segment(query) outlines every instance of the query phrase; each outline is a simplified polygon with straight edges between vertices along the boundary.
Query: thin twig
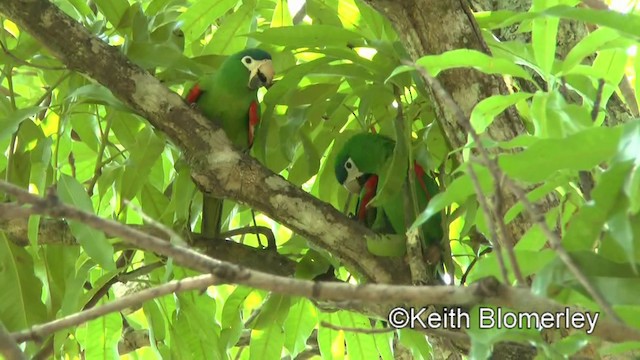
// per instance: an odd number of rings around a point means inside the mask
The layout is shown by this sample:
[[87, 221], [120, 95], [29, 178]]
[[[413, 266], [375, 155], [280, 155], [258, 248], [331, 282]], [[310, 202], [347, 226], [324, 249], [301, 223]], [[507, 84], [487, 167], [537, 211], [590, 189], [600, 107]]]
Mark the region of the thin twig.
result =
[[[91, 196], [93, 195], [94, 187], [97, 182], [99, 177], [102, 173], [102, 169], [104, 165], [102, 160], [104, 155], [105, 150], [109, 141], [108, 138], [110, 132], [112, 121], [112, 116], [113, 112], [106, 115], [105, 123], [106, 122], [104, 131], [101, 131], [101, 141], [97, 156], [96, 157], [96, 163], [94, 169], [94, 173], [89, 183], [87, 190], [88, 195]], [[96, 107], [96, 116], [99, 116], [99, 114]]]
[[174, 281], [118, 298], [119, 299], [107, 304], [81, 311], [47, 323], [34, 326], [27, 330], [12, 334], [13, 339], [17, 342], [22, 342], [30, 340], [39, 340], [56, 332], [69, 327], [77, 326], [114, 312], [119, 312], [128, 308], [141, 306], [144, 302], [170, 294], [180, 292], [202, 289], [217, 284], [221, 281], [213, 275], [200, 275]]
[[8, 332], [2, 322], [0, 322], [0, 354], [4, 359], [9, 360], [20, 360], [27, 359], [24, 353], [21, 351], [16, 342]]
[[321, 320], [320, 326], [331, 329], [341, 331], [357, 333], [366, 334], [374, 334], [387, 333], [396, 331], [396, 329], [391, 327], [387, 328], [372, 328], [368, 329], [364, 328], [348, 327], [338, 326]]
[[[93, 214], [59, 202], [56, 196], [50, 191], [45, 198], [41, 198], [7, 182], [0, 181], [0, 191], [11, 194], [23, 204], [30, 204], [34, 213], [43, 214], [80, 221], [87, 225], [106, 232], [140, 248], [173, 258], [176, 263], [191, 269], [211, 274], [212, 278], [205, 279], [221, 283], [233, 283], [291, 296], [301, 296], [315, 300], [362, 302], [378, 304], [407, 304], [407, 306], [424, 306], [428, 304], [465, 305], [488, 304], [509, 308], [522, 312], [563, 312], [567, 309], [572, 312], [585, 312], [584, 309], [561, 304], [549, 299], [532, 294], [528, 289], [511, 287], [500, 284], [495, 278], [485, 278], [465, 287], [439, 286], [419, 286], [375, 284], [359, 285], [337, 282], [318, 282], [274, 275], [210, 258], [188, 248], [165, 241], [112, 220], [101, 218]], [[606, 317], [599, 320], [592, 334], [610, 342], [640, 341], [640, 331]], [[117, 312], [121, 305], [117, 305]]]

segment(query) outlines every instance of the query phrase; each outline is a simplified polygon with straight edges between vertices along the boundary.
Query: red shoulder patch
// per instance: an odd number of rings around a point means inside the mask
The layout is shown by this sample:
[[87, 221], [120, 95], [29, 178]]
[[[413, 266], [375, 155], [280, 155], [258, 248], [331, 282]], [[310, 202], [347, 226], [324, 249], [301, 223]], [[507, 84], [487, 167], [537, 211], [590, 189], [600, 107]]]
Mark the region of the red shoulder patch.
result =
[[367, 206], [375, 195], [377, 190], [378, 179], [378, 175], [372, 175], [367, 181], [364, 186], [364, 193], [362, 199], [359, 204], [357, 211], [357, 216], [359, 220], [364, 221], [366, 217]]
[[416, 162], [414, 162], [414, 171], [416, 175], [416, 177], [421, 187], [425, 193], [427, 197], [427, 201], [430, 201], [432, 196], [431, 195], [428, 190], [428, 189], [424, 180], [425, 172], [423, 168]]
[[248, 131], [249, 147], [251, 147], [254, 141], [255, 132], [256, 128], [259, 124], [260, 120], [260, 116], [258, 103], [255, 101], [251, 103], [249, 110], [249, 127]]
[[200, 88], [199, 84], [195, 84], [188, 93], [186, 100], [189, 104], [191, 104], [195, 103], [202, 94], [202, 90]]

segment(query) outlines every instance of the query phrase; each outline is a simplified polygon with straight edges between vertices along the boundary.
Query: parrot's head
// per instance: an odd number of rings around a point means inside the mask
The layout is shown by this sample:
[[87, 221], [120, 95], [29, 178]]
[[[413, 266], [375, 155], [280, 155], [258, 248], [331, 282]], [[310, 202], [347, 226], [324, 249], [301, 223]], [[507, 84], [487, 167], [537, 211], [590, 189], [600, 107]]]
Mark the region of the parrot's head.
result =
[[[275, 72], [272, 64], [271, 55], [267, 52], [263, 50], [255, 48], [250, 48], [237, 53], [231, 56], [225, 61], [224, 68], [237, 69], [242, 74], [244, 80], [246, 74], [246, 81], [247, 87], [251, 90], [257, 90], [263, 86], [268, 88], [272, 85]], [[228, 69], [222, 70], [227, 71]]]
[[371, 175], [378, 175], [382, 168], [393, 151], [394, 145], [394, 141], [386, 136], [369, 133], [361, 133], [353, 136], [347, 141], [338, 153], [335, 163], [335, 175], [339, 183], [352, 193], [358, 194]]

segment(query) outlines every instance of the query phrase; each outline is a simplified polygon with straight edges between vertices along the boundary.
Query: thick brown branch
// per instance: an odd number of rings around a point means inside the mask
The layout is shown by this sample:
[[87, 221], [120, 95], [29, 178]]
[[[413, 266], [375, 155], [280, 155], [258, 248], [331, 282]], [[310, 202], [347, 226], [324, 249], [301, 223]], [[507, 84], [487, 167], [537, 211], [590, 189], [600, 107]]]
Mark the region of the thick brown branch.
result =
[[0, 11], [43, 44], [69, 68], [86, 74], [111, 90], [116, 97], [163, 132], [184, 151], [191, 168], [193, 178], [202, 190], [248, 204], [303, 236], [320, 247], [328, 250], [347, 267], [369, 280], [386, 283], [409, 283], [408, 269], [398, 259], [376, 257], [368, 253], [363, 238], [375, 235], [363, 226], [351, 221], [329, 205], [313, 197], [261, 165], [254, 159], [234, 149], [223, 131], [186, 104], [178, 95], [170, 91], [150, 74], [132, 63], [116, 48], [108, 45], [91, 34], [80, 24], [65, 14], [49, 1], [17, 0], [0, 2]]
[[[276, 252], [256, 248], [231, 241], [212, 241], [196, 233], [189, 233], [183, 236], [192, 240], [195, 248], [214, 259], [225, 261], [260, 271], [283, 276], [292, 276], [295, 272], [296, 262]], [[0, 204], [0, 228], [6, 235], [9, 240], [20, 246], [29, 246], [28, 231], [28, 216], [34, 213], [32, 209], [21, 207], [14, 203]], [[77, 243], [67, 224], [64, 220], [41, 218], [39, 227], [38, 244], [43, 245], [64, 245], [75, 246]], [[131, 227], [165, 240], [169, 240], [168, 235], [154, 226], [142, 225], [131, 225]]]

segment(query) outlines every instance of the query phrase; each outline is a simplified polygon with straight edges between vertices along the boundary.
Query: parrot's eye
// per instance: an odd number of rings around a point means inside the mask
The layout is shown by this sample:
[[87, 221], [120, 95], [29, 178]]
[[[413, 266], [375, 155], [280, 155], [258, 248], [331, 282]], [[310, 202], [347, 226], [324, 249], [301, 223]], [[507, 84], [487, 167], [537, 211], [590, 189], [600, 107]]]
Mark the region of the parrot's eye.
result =
[[246, 55], [243, 59], [243, 62], [248, 65], [252, 63], [253, 59], [251, 57], [247, 56]]
[[348, 159], [346, 163], [345, 162], [345, 167], [347, 170], [351, 170], [353, 168], [353, 164], [351, 159]]

